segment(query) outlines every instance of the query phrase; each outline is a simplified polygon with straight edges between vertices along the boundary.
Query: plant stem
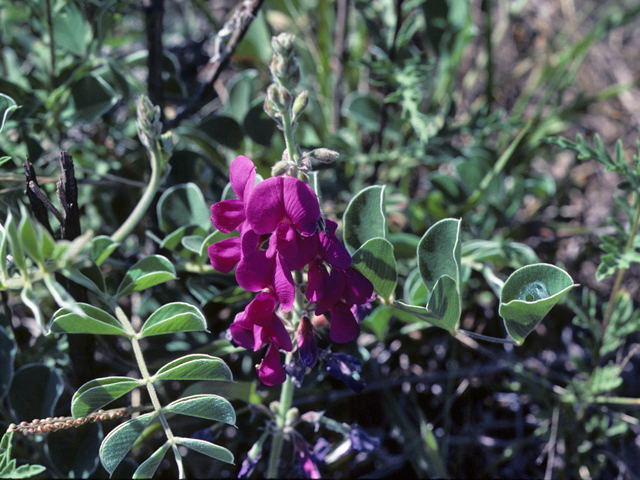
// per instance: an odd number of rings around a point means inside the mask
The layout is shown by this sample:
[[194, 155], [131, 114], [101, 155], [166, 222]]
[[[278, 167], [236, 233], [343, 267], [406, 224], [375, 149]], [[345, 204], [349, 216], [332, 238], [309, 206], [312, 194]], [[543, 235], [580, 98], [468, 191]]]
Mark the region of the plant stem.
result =
[[178, 468], [180, 480], [185, 478], [181, 455], [175, 442], [174, 436], [166, 418], [162, 412], [162, 407], [144, 359], [137, 335], [126, 315], [120, 307], [116, 307], [115, 311], [117, 317], [130, 337], [135, 357], [142, 377], [145, 382], [154, 409], [157, 413], [164, 430], [166, 436], [172, 447]]
[[282, 114], [284, 138], [286, 145], [286, 149], [289, 156], [290, 161], [295, 161], [297, 165], [298, 163], [294, 155], [295, 149], [295, 142], [293, 132], [292, 115], [290, 110]]
[[[285, 381], [282, 386], [278, 411], [277, 413], [276, 424], [277, 431], [274, 435], [270, 453], [268, 469], [267, 468], [266, 478], [278, 478], [277, 473], [285, 435], [284, 431], [287, 426], [287, 414], [292, 405], [293, 395], [295, 389], [291, 378], [288, 374]], [[291, 360], [291, 354], [288, 353], [284, 362], [288, 364]]]
[[153, 147], [149, 152], [151, 167], [151, 177], [147, 188], [137, 205], [126, 220], [111, 237], [113, 241], [121, 243], [140, 221], [146, 212], [159, 188], [161, 183], [162, 175], [162, 154], [157, 140], [155, 141]]
[[[628, 269], [619, 269], [616, 278], [610, 297], [606, 313], [603, 321], [600, 341], [604, 338], [606, 330], [610, 321], [613, 312], [615, 300], [621, 287], [624, 275]], [[640, 217], [640, 197], [637, 193], [635, 196], [635, 211], [632, 225], [631, 226], [627, 243], [624, 250], [624, 254], [627, 254], [633, 247], [634, 239], [638, 232]]]

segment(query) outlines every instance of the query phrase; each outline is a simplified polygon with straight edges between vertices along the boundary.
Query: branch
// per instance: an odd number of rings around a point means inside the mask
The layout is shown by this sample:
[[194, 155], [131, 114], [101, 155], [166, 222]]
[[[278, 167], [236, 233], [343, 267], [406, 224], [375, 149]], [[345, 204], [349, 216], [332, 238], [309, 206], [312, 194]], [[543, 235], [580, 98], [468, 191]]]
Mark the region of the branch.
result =
[[213, 85], [227, 65], [239, 44], [248, 30], [253, 20], [256, 16], [264, 0], [244, 0], [216, 36], [214, 47], [216, 52], [198, 74], [199, 86], [197, 92], [177, 114], [173, 119], [164, 123], [163, 131], [167, 131], [176, 127], [180, 122], [200, 109], [203, 103], [207, 103], [217, 97]]

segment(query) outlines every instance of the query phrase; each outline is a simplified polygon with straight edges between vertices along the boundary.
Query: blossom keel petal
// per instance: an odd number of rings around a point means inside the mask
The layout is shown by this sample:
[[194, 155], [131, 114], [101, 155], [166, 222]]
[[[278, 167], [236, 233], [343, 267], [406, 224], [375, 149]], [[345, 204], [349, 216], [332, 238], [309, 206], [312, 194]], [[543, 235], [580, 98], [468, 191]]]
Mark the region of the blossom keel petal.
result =
[[286, 379], [286, 373], [280, 359], [278, 347], [271, 343], [268, 348], [265, 356], [258, 368], [258, 375], [260, 380], [266, 385], [272, 386], [282, 384]]
[[340, 343], [347, 343], [357, 338], [360, 332], [360, 328], [348, 306], [342, 302], [339, 302], [330, 309], [329, 311], [331, 315], [330, 338], [333, 342]]

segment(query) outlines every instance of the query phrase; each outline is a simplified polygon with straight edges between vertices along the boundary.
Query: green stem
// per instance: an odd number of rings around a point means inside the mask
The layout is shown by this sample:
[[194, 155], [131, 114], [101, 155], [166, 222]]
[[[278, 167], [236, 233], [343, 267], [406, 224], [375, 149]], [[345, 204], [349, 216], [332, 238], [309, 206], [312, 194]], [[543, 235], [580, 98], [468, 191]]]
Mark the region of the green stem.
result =
[[[292, 405], [293, 395], [295, 389], [291, 378], [288, 374], [285, 381], [282, 386], [278, 411], [277, 413], [276, 424], [277, 431], [274, 435], [269, 459], [269, 463], [266, 475], [266, 478], [278, 478], [277, 473], [285, 435], [285, 428], [288, 427], [287, 422], [287, 414]], [[291, 355], [289, 352], [286, 357], [285, 363], [291, 362]]]
[[284, 137], [286, 145], [286, 150], [289, 156], [290, 161], [298, 163], [294, 155], [295, 149], [295, 143], [293, 131], [292, 115], [290, 110], [282, 114], [282, 116]]
[[162, 178], [162, 154], [157, 140], [154, 144], [153, 149], [149, 151], [151, 167], [151, 176], [148, 187], [138, 203], [127, 219], [111, 237], [113, 241], [121, 243], [133, 230], [145, 214], [160, 186]]
[[176, 444], [174, 436], [166, 418], [162, 411], [162, 406], [154, 386], [141, 350], [137, 335], [126, 315], [120, 307], [116, 307], [115, 312], [117, 317], [130, 337], [135, 357], [142, 377], [145, 382], [154, 409], [157, 413], [167, 438], [171, 444], [176, 460], [180, 479], [185, 478], [181, 455]]

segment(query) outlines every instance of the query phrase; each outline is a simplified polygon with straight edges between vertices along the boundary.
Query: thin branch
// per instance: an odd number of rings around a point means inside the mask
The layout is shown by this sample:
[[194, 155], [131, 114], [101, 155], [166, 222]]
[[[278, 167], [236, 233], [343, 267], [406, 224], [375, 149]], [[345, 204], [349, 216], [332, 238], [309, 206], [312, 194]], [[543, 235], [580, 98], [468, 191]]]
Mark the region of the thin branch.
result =
[[215, 52], [208, 62], [200, 71], [198, 75], [199, 88], [195, 94], [173, 119], [164, 123], [163, 132], [173, 129], [183, 120], [198, 111], [204, 103], [207, 103], [217, 97], [213, 85], [228, 64], [232, 56], [265, 0], [244, 0], [231, 17], [217, 34], [215, 42]]

